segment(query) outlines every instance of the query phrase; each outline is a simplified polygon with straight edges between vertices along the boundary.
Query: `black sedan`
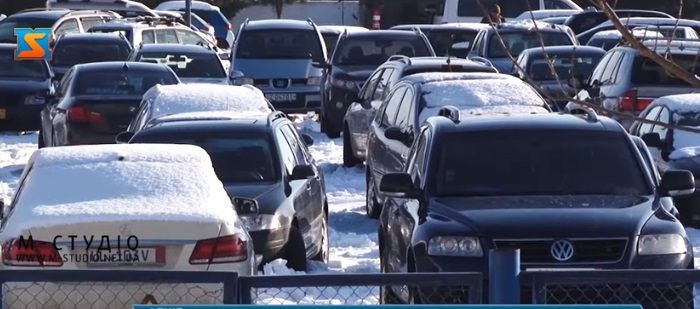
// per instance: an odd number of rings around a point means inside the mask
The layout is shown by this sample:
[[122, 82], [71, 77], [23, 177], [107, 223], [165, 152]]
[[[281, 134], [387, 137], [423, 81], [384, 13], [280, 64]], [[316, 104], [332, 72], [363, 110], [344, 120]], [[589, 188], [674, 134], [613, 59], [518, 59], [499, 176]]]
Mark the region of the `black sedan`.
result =
[[38, 130], [40, 125], [39, 116], [41, 110], [54, 88], [54, 79], [52, 71], [45, 60], [21, 61], [15, 61], [14, 55], [17, 44], [0, 44], [0, 90], [0, 126], [1, 130], [24, 131], [31, 131]]
[[138, 62], [102, 62], [77, 65], [68, 70], [55, 93], [41, 111], [41, 129], [39, 133], [39, 147], [91, 144], [108, 144], [115, 143], [115, 137], [127, 127], [138, 108], [145, 92], [157, 84], [167, 85], [181, 83], [170, 67], [157, 64]]
[[568, 80], [575, 76], [582, 80], [586, 77], [590, 76], [597, 64], [606, 52], [601, 48], [586, 46], [549, 46], [527, 49], [522, 52], [517, 59], [517, 63], [514, 67], [513, 75], [533, 85], [542, 95], [553, 103], [552, 109], [556, 111], [562, 110], [578, 90], [569, 86]]
[[53, 51], [53, 57], [51, 61], [51, 66], [58, 80], [63, 76], [68, 69], [77, 64], [112, 61], [125, 61], [132, 49], [128, 40], [122, 35], [102, 33], [75, 33], [73, 34], [66, 34], [59, 37], [56, 42]]

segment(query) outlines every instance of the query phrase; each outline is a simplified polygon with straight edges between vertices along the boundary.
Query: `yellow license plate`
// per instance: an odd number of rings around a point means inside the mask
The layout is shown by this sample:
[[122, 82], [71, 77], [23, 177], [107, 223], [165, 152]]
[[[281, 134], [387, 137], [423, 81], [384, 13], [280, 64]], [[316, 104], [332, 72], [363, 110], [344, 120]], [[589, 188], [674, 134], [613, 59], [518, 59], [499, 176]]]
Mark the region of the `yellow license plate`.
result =
[[6, 110], [4, 109], [0, 109], [0, 119], [6, 119]]

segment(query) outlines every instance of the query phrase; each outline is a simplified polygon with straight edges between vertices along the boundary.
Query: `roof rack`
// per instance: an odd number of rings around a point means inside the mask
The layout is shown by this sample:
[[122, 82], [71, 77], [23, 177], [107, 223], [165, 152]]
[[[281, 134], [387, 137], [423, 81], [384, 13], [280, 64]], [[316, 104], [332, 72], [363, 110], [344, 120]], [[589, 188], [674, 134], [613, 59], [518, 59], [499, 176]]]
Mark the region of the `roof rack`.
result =
[[584, 112], [586, 115], [586, 120], [589, 122], [599, 122], [599, 117], [597, 113], [594, 109], [587, 107], [578, 106], [573, 108], [569, 109], [570, 114], [578, 115], [583, 114], [580, 112]]
[[409, 57], [404, 55], [391, 55], [387, 61], [400, 61], [408, 65], [411, 65], [411, 61]]
[[268, 116], [268, 126], [273, 122], [276, 120], [284, 118], [286, 119], [287, 117], [287, 115], [280, 111], [272, 111]]
[[456, 124], [460, 122], [460, 113], [458, 108], [454, 106], [449, 105], [441, 108], [440, 109], [438, 113], [438, 116], [446, 117], [454, 123]]
[[311, 25], [314, 26], [312, 25], [316, 25], [315, 24], [311, 18], [309, 16], [306, 21]]
[[413, 32], [417, 33], [418, 34], [424, 34], [419, 27], [415, 26], [413, 27], [412, 28]]
[[161, 24], [170, 25], [183, 24], [184, 20], [181, 18], [176, 17], [172, 16], [160, 16], [156, 17], [152, 16], [139, 16], [132, 19], [136, 22], [145, 22], [151, 25]]

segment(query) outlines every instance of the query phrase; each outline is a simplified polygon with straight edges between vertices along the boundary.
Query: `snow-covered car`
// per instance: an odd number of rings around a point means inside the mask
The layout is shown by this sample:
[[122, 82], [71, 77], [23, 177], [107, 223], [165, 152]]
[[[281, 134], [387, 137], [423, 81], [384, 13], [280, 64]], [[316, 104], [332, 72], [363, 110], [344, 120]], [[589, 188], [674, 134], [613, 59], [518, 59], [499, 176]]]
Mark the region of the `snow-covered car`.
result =
[[543, 10], [536, 10], [526, 11], [519, 15], [515, 20], [540, 20], [545, 18], [556, 17], [568, 17], [575, 14], [582, 12], [584, 10], [576, 9], [545, 9]]
[[117, 143], [126, 143], [137, 132], [145, 128], [151, 120], [160, 116], [182, 113], [208, 111], [233, 111], [245, 114], [253, 114], [268, 113], [275, 110], [260, 90], [251, 85], [236, 86], [211, 84], [181, 84], [174, 87], [170, 85], [157, 85], [146, 92], [135, 116], [125, 132], [120, 133], [116, 138]]
[[[602, 31], [595, 34], [593, 36], [586, 45], [601, 48], [607, 51], [615, 47], [621, 43], [623, 38], [621, 33], [617, 30], [605, 30], [607, 31]], [[664, 38], [664, 35], [660, 32], [649, 29], [633, 29], [631, 32], [635, 38], [639, 40], [643, 40], [660, 38]]]
[[[204, 149], [190, 145], [116, 145], [112, 144], [45, 148], [37, 150], [30, 158], [20, 179], [16, 195], [10, 203], [2, 207], [2, 269], [113, 270], [231, 271], [242, 275], [255, 273], [256, 264], [251, 238], [234, 209], [231, 201], [212, 167], [212, 161]], [[153, 291], [143, 290], [140, 283], [110, 283], [109, 289], [114, 293], [94, 293], [96, 286], [88, 283], [5, 283], [3, 290], [5, 304], [16, 304], [9, 308], [55, 308], [56, 297], [71, 300], [75, 308], [124, 308], [143, 301], [149, 294], [159, 303], [217, 303], [221, 285], [197, 284], [197, 291], [187, 284], [157, 287]]]

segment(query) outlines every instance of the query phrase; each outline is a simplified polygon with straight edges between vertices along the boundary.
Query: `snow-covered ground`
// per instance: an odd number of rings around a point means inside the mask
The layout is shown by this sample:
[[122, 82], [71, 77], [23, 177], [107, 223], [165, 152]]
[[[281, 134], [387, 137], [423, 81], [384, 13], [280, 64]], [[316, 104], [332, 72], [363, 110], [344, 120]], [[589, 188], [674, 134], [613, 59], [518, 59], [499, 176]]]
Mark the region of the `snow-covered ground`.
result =
[[[330, 224], [331, 256], [329, 265], [318, 262], [310, 262], [308, 273], [340, 272], [351, 273], [364, 273], [379, 272], [379, 263], [377, 241], [377, 220], [368, 219], [364, 214], [365, 190], [363, 167], [348, 168], [342, 167], [342, 139], [330, 139], [320, 132], [318, 124], [310, 119], [296, 123], [299, 128], [314, 138], [315, 142], [310, 148], [312, 154], [321, 165], [326, 177], [326, 185], [330, 209]], [[256, 294], [258, 303], [275, 304], [288, 304], [292, 303], [307, 304], [321, 304], [325, 303], [336, 304], [365, 304], [378, 302], [379, 291], [378, 287], [350, 287], [338, 289], [320, 287], [316, 288], [275, 289], [259, 290]], [[20, 135], [0, 135], [0, 196], [7, 201], [12, 196], [25, 163], [36, 148], [37, 134]], [[295, 272], [287, 268], [284, 260], [278, 260], [265, 266], [265, 275], [275, 275], [294, 274]], [[692, 240], [696, 256], [700, 256], [700, 230], [689, 229], [688, 233]], [[696, 259], [696, 265], [700, 265], [700, 260]]]

